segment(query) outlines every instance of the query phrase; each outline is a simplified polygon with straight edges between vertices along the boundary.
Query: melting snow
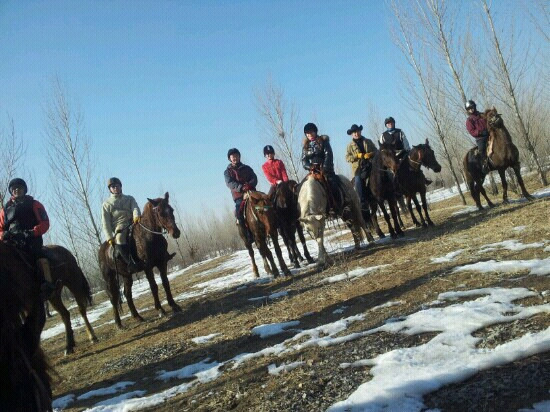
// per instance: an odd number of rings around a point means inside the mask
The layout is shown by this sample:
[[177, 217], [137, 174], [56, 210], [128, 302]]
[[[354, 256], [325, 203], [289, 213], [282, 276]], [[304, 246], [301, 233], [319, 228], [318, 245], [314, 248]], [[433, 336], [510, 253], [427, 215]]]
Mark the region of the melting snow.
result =
[[93, 397], [109, 395], [114, 394], [120, 392], [126, 388], [126, 387], [131, 386], [135, 384], [135, 382], [127, 381], [121, 381], [111, 386], [90, 391], [85, 393], [81, 395], [76, 398], [78, 400], [83, 400], [88, 399]]
[[462, 253], [466, 249], [459, 249], [457, 250], [449, 253], [442, 257], [435, 258], [431, 258], [431, 263], [437, 264], [438, 263], [444, 263], [453, 261], [455, 257]]
[[344, 280], [350, 280], [362, 277], [372, 272], [391, 265], [388, 264], [381, 265], [365, 268], [357, 268], [348, 272], [342, 274], [331, 276], [320, 281], [317, 283], [333, 283]]
[[272, 375], [278, 375], [282, 372], [288, 372], [296, 368], [305, 363], [304, 361], [298, 361], [290, 363], [284, 364], [283, 364], [277, 367], [276, 364], [270, 364], [268, 367], [268, 373]]
[[191, 341], [197, 344], [201, 344], [205, 343], [209, 341], [215, 337], [221, 335], [221, 333], [215, 333], [207, 335], [193, 338], [192, 337]]
[[483, 273], [490, 272], [497, 272], [512, 273], [524, 270], [530, 270], [529, 275], [546, 275], [550, 274], [550, 258], [545, 259], [519, 260], [499, 261], [491, 260], [483, 262], [478, 262], [457, 267], [453, 269], [453, 273], [461, 271], [470, 271], [468, 270], [483, 272]]
[[513, 251], [519, 251], [524, 250], [530, 248], [539, 248], [544, 246], [544, 243], [539, 242], [527, 244], [524, 244], [514, 239], [510, 240], [507, 240], [500, 242], [484, 245], [480, 247], [479, 253], [484, 253], [495, 250], [500, 249], [507, 249]]
[[290, 322], [278, 323], [266, 324], [260, 325], [255, 327], [251, 329], [252, 334], [261, 336], [259, 338], [264, 338], [282, 333], [288, 331], [285, 329], [291, 328], [300, 324], [300, 321], [288, 321]]

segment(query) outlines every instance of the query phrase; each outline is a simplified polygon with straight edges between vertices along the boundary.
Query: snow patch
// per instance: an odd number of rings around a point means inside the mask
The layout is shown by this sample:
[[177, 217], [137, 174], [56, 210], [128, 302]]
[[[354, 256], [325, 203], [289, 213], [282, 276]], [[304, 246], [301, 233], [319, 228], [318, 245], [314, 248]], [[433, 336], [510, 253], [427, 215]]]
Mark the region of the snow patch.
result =
[[251, 331], [253, 335], [258, 335], [262, 338], [264, 338], [282, 333], [288, 331], [285, 329], [291, 328], [300, 324], [300, 321], [290, 321], [288, 322], [280, 323], [264, 324], [254, 327]]
[[462, 253], [462, 252], [466, 250], [467, 249], [459, 249], [457, 250], [449, 253], [442, 257], [435, 258], [431, 258], [431, 263], [435, 264], [440, 263], [444, 263], [453, 261], [455, 257]]
[[499, 261], [491, 260], [483, 262], [479, 262], [465, 265], [454, 268], [452, 272], [454, 273], [462, 271], [476, 271], [484, 273], [491, 272], [495, 272], [512, 273], [525, 270], [529, 270], [529, 275], [546, 275], [550, 274], [550, 258], [545, 259], [519, 260]]
[[192, 337], [191, 341], [197, 344], [201, 344], [205, 343], [209, 341], [215, 337], [221, 335], [221, 333], [215, 333], [207, 335], [193, 338]]
[[277, 367], [276, 364], [270, 364], [268, 367], [268, 373], [272, 375], [279, 375], [282, 371], [283, 373], [291, 371], [304, 364], [304, 361], [297, 361], [295, 362], [283, 364]]

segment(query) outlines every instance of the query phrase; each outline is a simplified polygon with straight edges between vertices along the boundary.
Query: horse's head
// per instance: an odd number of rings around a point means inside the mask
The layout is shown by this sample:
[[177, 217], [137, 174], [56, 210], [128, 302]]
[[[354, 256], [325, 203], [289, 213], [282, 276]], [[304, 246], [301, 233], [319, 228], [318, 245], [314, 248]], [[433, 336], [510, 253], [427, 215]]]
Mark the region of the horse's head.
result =
[[169, 194], [170, 193], [166, 192], [164, 198], [150, 199], [148, 197], [148, 201], [152, 206], [153, 217], [158, 225], [164, 229], [175, 239], [179, 238], [180, 234], [180, 231], [176, 223], [173, 211], [174, 211], [169, 202]]
[[489, 128], [500, 128], [504, 126], [503, 120], [501, 114], [499, 114], [495, 107], [492, 108], [485, 111], [483, 116], [486, 118], [487, 124]]
[[397, 172], [399, 165], [399, 161], [397, 158], [396, 153], [393, 146], [386, 144], [382, 144], [378, 153], [380, 161], [380, 166], [384, 167], [390, 170], [395, 174]]
[[272, 210], [273, 205], [269, 196], [261, 192], [257, 191], [247, 191], [247, 199], [250, 204], [254, 210], [254, 213], [261, 215], [266, 213]]
[[294, 190], [296, 183], [295, 181], [289, 181], [285, 182], [281, 182], [278, 186], [275, 192], [275, 198], [274, 203], [277, 208], [285, 209], [290, 206], [292, 199], [295, 197]]
[[424, 166], [438, 173], [442, 170], [441, 165], [437, 162], [434, 151], [429, 144], [429, 142], [427, 138], [425, 144], [421, 144], [413, 147], [413, 151], [415, 148], [418, 152], [420, 158], [418, 161]]

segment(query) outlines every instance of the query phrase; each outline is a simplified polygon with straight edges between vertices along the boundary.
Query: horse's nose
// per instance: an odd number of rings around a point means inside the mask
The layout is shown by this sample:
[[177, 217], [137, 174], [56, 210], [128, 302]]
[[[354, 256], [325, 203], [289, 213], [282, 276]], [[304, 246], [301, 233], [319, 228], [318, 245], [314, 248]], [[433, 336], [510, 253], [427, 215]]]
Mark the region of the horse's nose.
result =
[[174, 239], [178, 239], [180, 236], [180, 230], [177, 228], [176, 227], [173, 231], [172, 236]]

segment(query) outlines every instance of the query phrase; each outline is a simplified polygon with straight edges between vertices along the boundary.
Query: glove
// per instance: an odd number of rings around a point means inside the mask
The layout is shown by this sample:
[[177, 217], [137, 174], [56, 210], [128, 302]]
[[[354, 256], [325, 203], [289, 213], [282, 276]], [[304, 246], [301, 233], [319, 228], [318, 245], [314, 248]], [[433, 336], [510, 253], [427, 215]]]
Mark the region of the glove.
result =
[[276, 183], [278, 185], [282, 183], [282, 180], [277, 180]]
[[358, 159], [362, 159], [363, 157], [363, 153], [357, 153], [357, 157]]
[[367, 152], [369, 153], [365, 153], [364, 156], [365, 159], [369, 159], [373, 157], [374, 156], [374, 152]]
[[113, 246], [114, 244], [114, 238], [112, 238], [108, 240], [109, 245]]
[[242, 190], [244, 192], [251, 190], [252, 190], [252, 188], [249, 184], [245, 183], [244, 185], [243, 183]]
[[133, 218], [133, 223], [136, 224], [140, 222], [141, 218], [140, 216], [137, 216]]

